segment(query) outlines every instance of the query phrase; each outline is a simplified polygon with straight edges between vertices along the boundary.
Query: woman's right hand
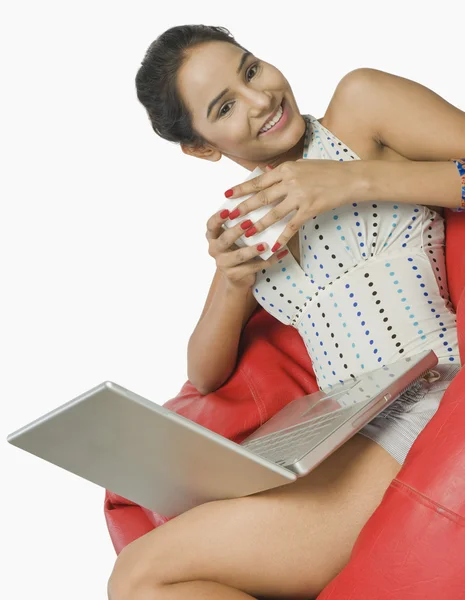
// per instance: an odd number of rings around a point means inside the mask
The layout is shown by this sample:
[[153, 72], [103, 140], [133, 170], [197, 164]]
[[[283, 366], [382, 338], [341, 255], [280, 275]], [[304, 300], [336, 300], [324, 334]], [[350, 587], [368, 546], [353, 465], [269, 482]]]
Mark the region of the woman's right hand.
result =
[[[237, 288], [250, 288], [254, 285], [258, 271], [276, 264], [289, 251], [286, 249], [274, 254], [267, 260], [260, 259], [260, 254], [268, 248], [266, 243], [257, 244], [240, 248], [235, 243], [245, 232], [240, 223], [228, 229], [223, 229], [222, 225], [229, 217], [221, 218], [220, 213], [214, 213], [207, 222], [207, 228], [206, 237], [209, 243], [209, 254], [215, 259], [217, 267], [224, 274], [231, 285]], [[242, 222], [247, 221], [246, 217]]]

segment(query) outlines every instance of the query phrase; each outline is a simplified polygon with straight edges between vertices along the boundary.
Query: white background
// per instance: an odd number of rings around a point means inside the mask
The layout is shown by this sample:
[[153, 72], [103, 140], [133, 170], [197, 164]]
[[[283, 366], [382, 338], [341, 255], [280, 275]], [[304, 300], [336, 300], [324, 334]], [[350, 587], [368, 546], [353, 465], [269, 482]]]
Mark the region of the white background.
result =
[[251, 1], [180, 2], [85, 0], [70, 2], [24, 0], [3, 5], [0, 23], [2, 84], [0, 117], [2, 158], [0, 239], [1, 263], [1, 360], [2, 544], [8, 557], [0, 583], [0, 597], [12, 599], [46, 598], [50, 600], [106, 599], [106, 584], [116, 557], [103, 516], [104, 489], [6, 443], [6, 435], [108, 379], [160, 404], [175, 396], [187, 378], [186, 347], [202, 309], [216, 265], [206, 250], [205, 223], [223, 201], [223, 191], [245, 179], [249, 172], [226, 159], [214, 164], [183, 155], [179, 147], [156, 137], [135, 92], [134, 77], [149, 44], [170, 26], [193, 23], [226, 26], [243, 46], [280, 69], [292, 85], [301, 113], [322, 117], [338, 82], [347, 72], [360, 67], [373, 67], [406, 77], [428, 86], [456, 106], [465, 109], [463, 65], [464, 14], [456, 0], [430, 4], [418, 1], [378, 3], [357, 0], [278, 3]]

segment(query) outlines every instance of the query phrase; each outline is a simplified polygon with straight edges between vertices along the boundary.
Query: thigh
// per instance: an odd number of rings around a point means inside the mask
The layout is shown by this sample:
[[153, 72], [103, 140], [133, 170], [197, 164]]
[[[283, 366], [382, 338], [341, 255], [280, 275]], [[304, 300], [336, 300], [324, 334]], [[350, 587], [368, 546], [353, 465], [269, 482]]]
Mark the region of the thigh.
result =
[[381, 500], [386, 489], [401, 467], [385, 450], [367, 438], [357, 435], [342, 446], [309, 474], [289, 484], [242, 498], [210, 502], [189, 510], [135, 541], [119, 555], [126, 558], [126, 566], [145, 580], [158, 584], [166, 584], [200, 580], [214, 581], [246, 592], [253, 596], [280, 597], [298, 596], [304, 598], [317, 594], [346, 565], [358, 534]]

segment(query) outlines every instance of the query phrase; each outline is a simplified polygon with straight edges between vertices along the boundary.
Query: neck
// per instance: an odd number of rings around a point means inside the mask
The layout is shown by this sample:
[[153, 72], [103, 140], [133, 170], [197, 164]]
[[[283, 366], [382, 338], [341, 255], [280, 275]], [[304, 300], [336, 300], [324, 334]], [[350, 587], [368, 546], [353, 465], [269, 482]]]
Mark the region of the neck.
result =
[[274, 168], [285, 162], [290, 161], [296, 161], [302, 158], [303, 154], [304, 145], [305, 137], [305, 131], [298, 143], [293, 147], [283, 154], [279, 155], [277, 158], [267, 161], [269, 162], [263, 163], [263, 167], [259, 164], [260, 168], [264, 169], [267, 163], [268, 164]]

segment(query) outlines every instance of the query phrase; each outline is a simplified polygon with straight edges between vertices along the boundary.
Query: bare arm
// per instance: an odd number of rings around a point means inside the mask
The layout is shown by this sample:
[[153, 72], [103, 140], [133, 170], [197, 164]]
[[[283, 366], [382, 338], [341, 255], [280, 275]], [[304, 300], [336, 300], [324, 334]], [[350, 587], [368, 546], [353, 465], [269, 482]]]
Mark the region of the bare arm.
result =
[[239, 248], [235, 242], [243, 235], [244, 231], [241, 227], [242, 222], [226, 230], [222, 227], [227, 217], [222, 218], [219, 212], [208, 219], [206, 236], [209, 243], [209, 253], [215, 260], [217, 267], [203, 311], [188, 344], [188, 377], [192, 384], [204, 395], [219, 388], [231, 375], [236, 365], [238, 349], [241, 332], [258, 304], [253, 295], [252, 291], [258, 271], [276, 264], [289, 250], [285, 250], [273, 255], [265, 261], [258, 256], [268, 248], [266, 243]]
[[251, 288], [239, 287], [232, 285], [224, 274], [217, 269], [201, 316], [188, 344], [188, 378], [198, 391], [205, 395], [219, 388], [231, 375], [236, 365], [239, 342], [241, 333], [248, 320], [257, 306], [257, 302], [253, 296]]

